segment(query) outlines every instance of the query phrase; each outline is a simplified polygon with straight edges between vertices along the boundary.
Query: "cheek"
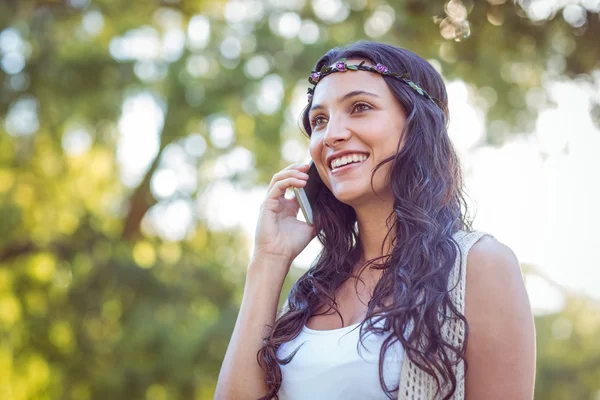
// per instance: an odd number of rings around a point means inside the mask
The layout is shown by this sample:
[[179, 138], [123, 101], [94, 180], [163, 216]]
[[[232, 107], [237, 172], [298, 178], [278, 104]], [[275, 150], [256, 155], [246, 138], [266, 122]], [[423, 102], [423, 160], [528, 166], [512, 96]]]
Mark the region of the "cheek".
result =
[[309, 152], [313, 160], [320, 157], [322, 147], [317, 140], [312, 136], [309, 145]]
[[403, 132], [402, 132], [404, 125], [401, 123], [393, 121], [389, 123], [381, 126], [381, 129], [378, 129], [376, 133], [377, 137], [377, 142], [383, 145], [379, 147], [386, 149], [385, 153], [390, 154], [395, 154], [397, 150], [399, 145], [405, 140]]

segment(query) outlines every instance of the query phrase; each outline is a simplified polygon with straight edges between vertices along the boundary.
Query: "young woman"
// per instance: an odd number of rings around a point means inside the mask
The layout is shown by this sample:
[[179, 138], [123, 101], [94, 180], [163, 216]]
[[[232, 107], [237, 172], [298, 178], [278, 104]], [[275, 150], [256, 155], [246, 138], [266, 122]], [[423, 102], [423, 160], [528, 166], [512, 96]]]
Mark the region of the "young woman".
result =
[[[373, 42], [361, 42], [328, 51], [318, 62], [310, 78], [309, 103], [303, 114], [303, 125], [310, 139], [310, 153], [323, 184], [313, 208], [314, 227], [296, 218], [299, 203], [283, 196], [287, 188], [306, 185], [308, 165], [293, 164], [273, 176], [257, 225], [254, 252], [248, 269], [242, 305], [217, 383], [217, 399], [473, 399], [532, 399], [535, 373], [535, 337], [533, 319], [518, 262], [512, 251], [489, 234], [472, 231], [466, 213], [459, 162], [447, 133], [447, 94], [441, 77], [425, 60], [405, 49]], [[312, 267], [295, 283], [279, 316], [276, 311], [282, 285], [293, 260], [317, 234], [324, 248]]]

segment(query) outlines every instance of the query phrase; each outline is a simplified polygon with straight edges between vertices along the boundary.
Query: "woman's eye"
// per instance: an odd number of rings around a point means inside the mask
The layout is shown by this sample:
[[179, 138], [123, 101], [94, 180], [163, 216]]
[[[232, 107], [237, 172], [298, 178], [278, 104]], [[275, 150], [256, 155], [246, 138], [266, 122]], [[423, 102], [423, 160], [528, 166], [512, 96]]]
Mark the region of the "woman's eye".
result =
[[318, 117], [313, 118], [312, 122], [312, 126], [315, 127], [321, 125], [321, 123], [319, 122], [325, 121], [325, 118], [321, 116], [316, 116]]
[[[368, 110], [372, 108], [372, 107], [367, 104], [363, 103], [357, 103], [353, 105], [352, 110], [354, 112], [359, 112]], [[321, 116], [316, 116], [311, 120], [311, 124], [313, 128], [315, 128], [325, 123], [327, 120], [325, 117]]]
[[354, 105], [353, 110], [358, 112], [367, 110], [371, 108], [369, 105], [362, 103], [358, 103]]

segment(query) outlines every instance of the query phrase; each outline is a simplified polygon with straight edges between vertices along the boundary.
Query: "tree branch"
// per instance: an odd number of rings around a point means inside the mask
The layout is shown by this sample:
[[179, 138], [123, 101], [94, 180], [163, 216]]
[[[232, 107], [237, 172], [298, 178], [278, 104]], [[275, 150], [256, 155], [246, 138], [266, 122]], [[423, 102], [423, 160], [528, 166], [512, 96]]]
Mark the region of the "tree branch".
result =
[[150, 188], [150, 181], [158, 166], [164, 146], [161, 147], [152, 163], [148, 169], [144, 177], [131, 196], [129, 200], [129, 210], [127, 216], [125, 217], [122, 235], [122, 239], [131, 242], [138, 238], [141, 234], [141, 221], [146, 213], [157, 201], [152, 194]]
[[32, 242], [26, 242], [20, 244], [14, 245], [0, 250], [0, 264], [4, 264], [10, 262], [11, 260], [20, 256], [35, 252], [39, 248]]

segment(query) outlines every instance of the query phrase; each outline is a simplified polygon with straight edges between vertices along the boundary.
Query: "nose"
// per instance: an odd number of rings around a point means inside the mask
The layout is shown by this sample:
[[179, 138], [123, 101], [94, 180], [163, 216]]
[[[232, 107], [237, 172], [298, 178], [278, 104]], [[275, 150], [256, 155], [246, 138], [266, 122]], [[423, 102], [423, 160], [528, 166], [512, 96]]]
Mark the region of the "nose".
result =
[[333, 148], [346, 141], [351, 137], [351, 133], [342, 119], [338, 119], [336, 122], [333, 118], [328, 122], [326, 131], [323, 138], [324, 145], [329, 148]]

